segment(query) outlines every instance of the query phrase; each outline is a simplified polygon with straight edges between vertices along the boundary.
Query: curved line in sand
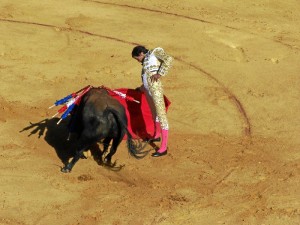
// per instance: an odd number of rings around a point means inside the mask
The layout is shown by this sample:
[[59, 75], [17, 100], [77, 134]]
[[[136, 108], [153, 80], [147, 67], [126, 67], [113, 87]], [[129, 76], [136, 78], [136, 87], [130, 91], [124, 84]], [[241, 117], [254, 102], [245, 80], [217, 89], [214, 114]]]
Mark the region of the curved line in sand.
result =
[[[220, 86], [221, 86], [224, 91], [228, 96], [231, 101], [233, 102], [243, 119], [244, 125], [245, 123], [244, 130], [244, 135], [247, 137], [251, 137], [251, 126], [250, 121], [243, 106], [236, 96], [223, 84], [212, 75], [201, 68], [185, 61], [176, 57], [173, 57], [177, 60], [201, 72], [207, 76], [210, 79], [214, 81]], [[53, 25], [34, 22], [21, 21], [17, 20], [6, 19], [0, 18], [0, 21], [5, 22], [17, 23], [21, 24], [34, 25], [49, 28], [55, 28], [64, 31], [76, 32], [92, 36], [96, 36], [102, 38], [132, 45], [138, 45], [138, 43], [131, 42], [116, 38], [108, 36], [102, 35], [97, 34], [86, 31], [75, 29], [65, 27], [61, 27]]]
[[190, 63], [188, 63], [176, 57], [173, 57], [177, 60], [199, 71], [206, 75], [207, 77], [217, 83], [223, 90], [227, 95], [230, 101], [233, 102], [233, 103], [239, 112], [245, 125], [244, 126], [244, 135], [247, 137], [251, 137], [252, 134], [251, 125], [249, 118], [242, 104], [238, 98], [222, 83], [211, 74], [207, 72], [201, 68], [197, 66]]

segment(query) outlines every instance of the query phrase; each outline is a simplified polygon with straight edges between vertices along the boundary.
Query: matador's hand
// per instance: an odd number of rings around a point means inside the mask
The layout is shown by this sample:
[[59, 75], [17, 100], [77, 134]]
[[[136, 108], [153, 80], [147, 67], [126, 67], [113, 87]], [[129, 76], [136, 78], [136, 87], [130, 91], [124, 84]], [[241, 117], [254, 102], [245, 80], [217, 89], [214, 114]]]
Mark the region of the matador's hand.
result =
[[155, 74], [150, 77], [151, 82], [155, 82], [159, 80], [158, 79], [162, 76], [159, 74]]

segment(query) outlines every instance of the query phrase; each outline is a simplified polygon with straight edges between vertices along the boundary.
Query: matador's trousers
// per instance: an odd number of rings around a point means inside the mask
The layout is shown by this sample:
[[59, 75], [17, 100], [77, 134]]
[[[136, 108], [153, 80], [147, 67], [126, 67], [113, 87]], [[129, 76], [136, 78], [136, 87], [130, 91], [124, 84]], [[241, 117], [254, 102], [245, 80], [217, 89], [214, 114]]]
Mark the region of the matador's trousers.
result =
[[165, 130], [169, 130], [169, 126], [167, 117], [166, 113], [166, 109], [164, 99], [163, 89], [162, 82], [159, 80], [152, 82], [148, 76], [147, 79], [147, 85], [144, 80], [144, 86], [147, 90], [148, 92], [148, 96], [147, 96], [149, 104], [152, 109], [152, 113], [154, 111], [153, 108], [153, 104], [154, 102], [155, 114], [158, 119], [160, 123], [161, 128]]

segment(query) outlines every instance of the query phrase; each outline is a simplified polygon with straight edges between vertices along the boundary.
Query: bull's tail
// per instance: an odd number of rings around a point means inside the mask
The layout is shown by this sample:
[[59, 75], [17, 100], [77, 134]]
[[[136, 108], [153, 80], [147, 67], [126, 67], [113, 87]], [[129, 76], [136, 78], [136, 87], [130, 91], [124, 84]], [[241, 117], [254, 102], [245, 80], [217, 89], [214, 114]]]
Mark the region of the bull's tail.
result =
[[107, 107], [106, 109], [108, 113], [112, 113], [114, 117], [115, 117], [121, 128], [122, 129], [124, 130], [127, 136], [127, 146], [129, 154], [137, 159], [140, 159], [145, 157], [149, 152], [150, 151], [142, 151], [145, 147], [147, 144], [142, 145], [140, 141], [134, 141], [131, 134], [130, 133], [127, 128], [127, 123], [126, 116], [125, 114], [125, 118], [122, 118], [119, 112], [116, 110], [110, 107]]

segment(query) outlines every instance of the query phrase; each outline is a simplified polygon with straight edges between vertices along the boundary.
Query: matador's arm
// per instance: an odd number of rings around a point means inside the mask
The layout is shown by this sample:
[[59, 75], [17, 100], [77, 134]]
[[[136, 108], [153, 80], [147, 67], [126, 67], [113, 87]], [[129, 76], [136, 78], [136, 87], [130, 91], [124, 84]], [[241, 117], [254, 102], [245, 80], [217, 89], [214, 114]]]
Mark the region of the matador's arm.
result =
[[172, 65], [173, 59], [174, 58], [167, 54], [166, 54], [164, 50], [162, 48], [158, 47], [153, 50], [153, 53], [158, 59], [161, 63], [161, 64], [157, 73], [161, 75], [161, 76], [165, 76], [168, 72]]

